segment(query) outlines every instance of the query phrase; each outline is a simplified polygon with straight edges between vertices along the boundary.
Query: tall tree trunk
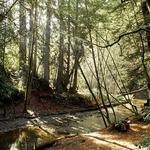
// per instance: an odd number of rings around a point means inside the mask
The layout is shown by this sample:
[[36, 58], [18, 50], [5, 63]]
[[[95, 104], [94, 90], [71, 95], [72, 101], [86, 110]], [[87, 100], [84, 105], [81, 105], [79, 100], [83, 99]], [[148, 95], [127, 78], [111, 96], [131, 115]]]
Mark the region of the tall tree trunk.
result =
[[74, 47], [75, 51], [74, 53], [75, 59], [75, 65], [74, 74], [73, 87], [73, 91], [76, 92], [77, 90], [77, 83], [78, 69], [78, 63], [77, 65], [78, 61], [79, 57], [78, 58], [79, 48], [79, 42], [77, 38], [77, 37], [79, 33], [77, 32], [79, 32], [78, 29], [78, 23], [79, 9], [78, 11], [79, 7], [78, 9], [79, 1], [80, 0], [76, 0], [76, 17], [75, 32], [75, 49]]
[[51, 0], [48, 0], [47, 3], [47, 19], [45, 33], [45, 43], [43, 53], [44, 68], [44, 79], [49, 82], [49, 77], [50, 71], [49, 67], [50, 55], [50, 32], [51, 28], [50, 30], [51, 18]]
[[[0, 46], [2, 50], [1, 49], [0, 56], [0, 62], [1, 60], [0, 64], [1, 62], [4, 67], [5, 65], [5, 52], [6, 44], [7, 28], [6, 30], [7, 24], [7, 18], [4, 18], [0, 25], [1, 29], [2, 27], [2, 31], [1, 35], [2, 33], [2, 38], [0, 39], [1, 41], [1, 45]], [[1, 5], [1, 12], [5, 13], [5, 12], [7, 9], [7, 2], [8, 1], [4, 0], [3, 1]]]
[[35, 6], [34, 21], [35, 35], [35, 37], [34, 42], [35, 40], [34, 44], [34, 48], [33, 61], [33, 66], [32, 68], [33, 72], [32, 70], [33, 74], [32, 72], [34, 78], [35, 77], [37, 76], [37, 48], [38, 44], [37, 46], [38, 42], [37, 44], [38, 29], [38, 24], [37, 26], [38, 20], [37, 21], [38, 17], [38, 0], [36, 0], [35, 2]]
[[27, 105], [29, 104], [31, 97], [31, 92], [32, 80], [33, 72], [32, 74], [33, 68], [33, 56], [34, 52], [35, 40], [35, 34], [36, 28], [34, 28], [34, 25], [36, 18], [34, 14], [34, 8], [35, 4], [32, 0], [31, 2], [30, 17], [30, 31], [29, 40], [29, 44], [28, 48], [29, 46], [28, 59], [28, 67], [27, 80], [26, 84], [25, 99], [23, 112], [27, 112]]
[[59, 32], [60, 35], [59, 40], [59, 49], [58, 64], [58, 70], [57, 77], [56, 90], [61, 93], [62, 92], [65, 90], [64, 87], [64, 80], [63, 82], [64, 78], [64, 73], [63, 75], [64, 69], [64, 37], [63, 33], [64, 29], [63, 12], [63, 10], [64, 0], [59, 0], [59, 13], [60, 17], [59, 15], [60, 20], [59, 21], [60, 25], [59, 30], [60, 34]]
[[[149, 75], [147, 67], [145, 61], [145, 49], [143, 39], [141, 34], [140, 32], [141, 44], [142, 48], [141, 59], [143, 67], [147, 82], [148, 90], [148, 96], [149, 94], [148, 102], [150, 106], [150, 75]], [[142, 3], [142, 9], [144, 20], [144, 24], [145, 24], [147, 29], [150, 30], [150, 25], [149, 27], [150, 20], [149, 22], [150, 8], [150, 1], [148, 0], [144, 1]], [[147, 45], [150, 50], [150, 32], [147, 32], [146, 30]]]
[[22, 1], [19, 1], [20, 10], [19, 14], [20, 12], [20, 35], [19, 50], [19, 70], [20, 82], [21, 86], [24, 86], [25, 84], [26, 70], [25, 66], [26, 62], [26, 11], [24, 5], [25, 5], [25, 1], [24, 0], [20, 0]]
[[70, 56], [71, 42], [71, 36], [70, 38], [71, 31], [71, 27], [70, 20], [71, 22], [70, 18], [71, 20], [70, 13], [70, 0], [68, 0], [68, 15], [67, 22], [68, 32], [67, 30], [68, 34], [68, 40], [67, 55], [67, 68], [65, 77], [65, 81], [64, 85], [67, 90], [68, 83], [69, 85], [70, 75]]
[[30, 51], [29, 55], [30, 53], [28, 60], [29, 58], [28, 63], [29, 63], [28, 66], [27, 83], [26, 84], [25, 99], [23, 112], [26, 113], [27, 111], [27, 105], [28, 105], [30, 101], [29, 101], [31, 97], [30, 98], [31, 94], [30, 96], [31, 92], [32, 78], [32, 68], [33, 60], [34, 46], [34, 39], [35, 33], [34, 35], [34, 31], [33, 29], [32, 40], [33, 41], [31, 47]]
[[[150, 19], [149, 21], [150, 9], [150, 1], [148, 0], [146, 0], [142, 2], [142, 9], [144, 20], [144, 24], [145, 24], [147, 29], [150, 30], [150, 25], [149, 27]], [[149, 49], [150, 47], [150, 32], [146, 31], [147, 45]]]

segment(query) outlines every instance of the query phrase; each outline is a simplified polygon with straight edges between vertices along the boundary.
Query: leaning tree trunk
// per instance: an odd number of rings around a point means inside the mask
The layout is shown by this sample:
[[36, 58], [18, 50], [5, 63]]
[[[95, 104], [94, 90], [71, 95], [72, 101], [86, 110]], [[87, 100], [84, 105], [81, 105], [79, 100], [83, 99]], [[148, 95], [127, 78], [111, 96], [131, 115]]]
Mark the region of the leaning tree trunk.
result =
[[[95, 55], [96, 57], [93, 45], [92, 44], [90, 45], [92, 56], [93, 62], [96, 76], [97, 84], [100, 95], [100, 97], [102, 101], [103, 106], [106, 114], [106, 118], [109, 125], [111, 123], [109, 111], [108, 110], [105, 103], [102, 89], [100, 82], [99, 74], [98, 72], [98, 68], [96, 62], [96, 60]], [[90, 26], [89, 22], [90, 23], [89, 13], [87, 5], [87, 0], [85, 0], [85, 4], [87, 15], [87, 26], [90, 42], [91, 43], [93, 43], [92, 32]]]
[[20, 21], [19, 19], [20, 25], [20, 32], [19, 30], [20, 34], [19, 49], [19, 70], [20, 82], [21, 86], [24, 86], [25, 85], [26, 67], [25, 69], [26, 59], [26, 11], [24, 5], [25, 5], [25, 1], [24, 0], [20, 0], [22, 1], [19, 1], [20, 10], [19, 14], [20, 12]]

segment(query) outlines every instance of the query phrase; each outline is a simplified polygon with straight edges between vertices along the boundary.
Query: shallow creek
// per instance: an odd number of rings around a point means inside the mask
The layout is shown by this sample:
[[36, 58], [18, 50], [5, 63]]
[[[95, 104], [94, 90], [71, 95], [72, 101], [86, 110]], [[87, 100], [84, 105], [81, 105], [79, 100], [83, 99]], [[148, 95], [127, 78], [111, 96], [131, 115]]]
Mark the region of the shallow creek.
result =
[[[90, 112], [85, 112], [73, 114], [54, 115], [50, 116], [40, 117], [33, 119], [28, 119], [22, 118], [12, 121], [6, 121], [0, 122], [0, 150], [34, 150], [37, 145], [44, 142], [54, 140], [65, 135], [76, 134], [87, 133], [96, 131], [100, 129], [104, 128], [104, 126], [101, 115], [100, 115], [99, 111], [88, 111]], [[132, 115], [133, 114], [122, 106], [116, 106], [115, 109], [117, 118], [122, 119], [127, 117], [128, 116]], [[138, 100], [134, 100], [134, 105], [135, 103], [139, 110], [145, 101]], [[109, 110], [111, 115], [111, 119], [113, 120], [112, 110]], [[127, 104], [126, 105], [127, 107], [131, 107]]]

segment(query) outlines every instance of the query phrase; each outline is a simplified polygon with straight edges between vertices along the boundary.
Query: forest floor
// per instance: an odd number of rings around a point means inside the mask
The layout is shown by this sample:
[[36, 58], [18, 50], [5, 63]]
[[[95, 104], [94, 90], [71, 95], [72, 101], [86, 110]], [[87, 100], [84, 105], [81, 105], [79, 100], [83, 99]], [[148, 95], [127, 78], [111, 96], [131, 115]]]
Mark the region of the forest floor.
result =
[[[70, 127], [71, 132], [73, 130], [70, 126], [66, 126], [66, 122], [74, 125], [79, 126], [76, 121], [76, 116], [75, 118], [73, 114], [75, 114], [79, 112], [87, 112], [89, 116], [88, 110], [93, 110], [98, 110], [97, 109], [96, 105], [88, 102], [81, 105], [80, 104], [76, 104], [74, 105], [68, 101], [57, 99], [58, 100], [47, 98], [49, 99], [40, 99], [36, 96], [32, 96], [30, 102], [27, 107], [27, 113], [23, 114], [24, 103], [22, 102], [16, 105], [15, 108], [15, 115], [13, 109], [11, 106], [7, 107], [7, 112], [5, 117], [2, 115], [3, 111], [1, 108], [0, 113], [0, 133], [4, 133], [21, 128], [31, 127], [35, 126], [39, 126], [47, 129], [50, 128], [58, 130], [59, 127], [60, 132], [63, 132], [64, 128], [68, 128], [66, 130]], [[96, 111], [95, 113], [97, 119], [97, 115], [99, 115], [100, 114]], [[86, 115], [81, 113], [79, 116], [83, 116]], [[59, 122], [57, 118], [61, 119], [61, 123]], [[93, 115], [93, 112], [90, 111], [90, 115]]]
[[[78, 104], [72, 104], [70, 101], [58, 99], [48, 98], [42, 99], [38, 99], [40, 98], [36, 96], [32, 96], [32, 97], [28, 106], [28, 109], [29, 113], [40, 114], [58, 113], [63, 112], [67, 112], [65, 113], [72, 111], [76, 111], [86, 109], [90, 107], [91, 109], [95, 109], [97, 108], [96, 104], [95, 104], [92, 102], [88, 100], [89, 101], [82, 100], [81, 102], [80, 98], [77, 103]], [[15, 109], [16, 109], [16, 114], [20, 114], [22, 112], [24, 105], [24, 103], [19, 104]], [[84, 104], [81, 103], [83, 102]]]
[[[87, 99], [88, 98], [83, 99], [83, 96], [73, 96], [73, 100], [72, 101], [66, 100], [62, 100], [61, 97], [60, 97], [56, 99], [52, 97], [52, 98], [47, 97], [42, 99], [41, 99], [37, 96], [32, 95], [32, 96], [29, 102], [27, 107], [28, 113], [29, 116], [33, 116], [55, 114], [63, 113], [74, 112], [90, 109], [92, 110], [96, 110], [97, 108], [96, 104]], [[11, 117], [8, 115], [12, 115], [12, 119], [14, 115], [17, 116], [21, 116], [24, 108], [24, 103], [22, 102], [15, 106], [15, 115], [14, 112], [13, 107], [11, 106], [6, 107], [7, 111], [6, 114], [6, 118], [9, 117], [7, 118]], [[77, 98], [75, 101], [74, 98]], [[1, 108], [1, 113], [2, 114], [2, 110]], [[1, 116], [2, 118], [3, 116], [1, 114]], [[75, 102], [77, 103], [74, 103]]]
[[[83, 111], [98, 110], [96, 103], [92, 100], [89, 99], [89, 98], [79, 94], [75, 95], [71, 95], [69, 99], [68, 98], [64, 99], [63, 98], [67, 96], [65, 95], [59, 96], [59, 98], [48, 97], [42, 98], [40, 99], [38, 96], [32, 95], [29, 102], [27, 106], [27, 111], [29, 112], [25, 115], [32, 117], [40, 115], [44, 115], [57, 114], [82, 112]], [[24, 106], [24, 102], [22, 101], [15, 106], [15, 115], [14, 112], [14, 108], [11, 106], [7, 106], [6, 109], [6, 116], [7, 117], [3, 118], [2, 113], [3, 113], [1, 108], [0, 111], [0, 119], [11, 118], [21, 116], [23, 115]], [[127, 103], [123, 101], [122, 104]], [[114, 106], [119, 104], [113, 104]], [[109, 106], [110, 105], [106, 106], [109, 107]]]
[[49, 147], [45, 145], [46, 146], [42, 148], [40, 146], [40, 150], [44, 150], [45, 147], [48, 150], [140, 150], [138, 149], [146, 150], [150, 150], [150, 145], [149, 147], [141, 148], [138, 146], [137, 146], [139, 143], [144, 137], [146, 133], [150, 133], [150, 124], [140, 123], [142, 122], [137, 122], [135, 123], [130, 124], [130, 128], [128, 131], [128, 132], [123, 133], [115, 131], [109, 131], [111, 130], [107, 128], [96, 132], [94, 132], [87, 134], [83, 134], [78, 136], [65, 138], [57, 141], [55, 142]]
[[[82, 134], [71, 137], [64, 136], [65, 138], [58, 140], [57, 140], [47, 149], [52, 150], [103, 150], [135, 150], [140, 148], [135, 145], [138, 144], [141, 139], [143, 139], [146, 133], [150, 133], [150, 124], [147, 124], [139, 122], [133, 122], [130, 124], [130, 128], [128, 132], [123, 133], [115, 131], [112, 131], [108, 128], [100, 130], [96, 132], [91, 132], [87, 134]], [[58, 101], [51, 99], [39, 99], [38, 97], [34, 96], [33, 96], [28, 106], [28, 110], [29, 116], [33, 116], [33, 117], [39, 114], [49, 114], [53, 113], [55, 114], [63, 112], [70, 112], [75, 111], [82, 110], [86, 109], [90, 107], [95, 109], [96, 105], [89, 102], [86, 103], [82, 105], [74, 105], [68, 102], [62, 101], [64, 102]], [[16, 113], [16, 115], [22, 114], [23, 107], [24, 103], [20, 103], [15, 107]], [[3, 128], [4, 125], [4, 129], [2, 128], [2, 133], [6, 128], [6, 124], [10, 126], [10, 130], [13, 126], [13, 124], [9, 123], [1, 122]], [[14, 124], [14, 129], [19, 127], [18, 126], [18, 122], [19, 124], [20, 122], [19, 118], [17, 122], [17, 119]], [[28, 120], [25, 120], [22, 124], [23, 126], [27, 124]], [[12, 114], [9, 112], [12, 109], [8, 109], [8, 114]], [[148, 148], [142, 149], [144, 150], [150, 150], [150, 146], [149, 149]], [[142, 100], [142, 104], [143, 106], [143, 102]]]

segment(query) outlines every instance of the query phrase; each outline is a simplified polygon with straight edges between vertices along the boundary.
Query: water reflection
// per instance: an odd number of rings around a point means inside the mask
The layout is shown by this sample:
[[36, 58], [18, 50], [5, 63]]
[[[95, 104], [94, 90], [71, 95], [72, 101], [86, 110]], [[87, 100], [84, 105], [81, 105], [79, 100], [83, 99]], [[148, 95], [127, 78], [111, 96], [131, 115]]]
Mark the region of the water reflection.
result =
[[42, 129], [36, 128], [26, 128], [24, 129], [19, 129], [12, 131], [11, 131], [7, 133], [0, 134], [0, 149], [3, 150], [34, 150], [37, 145], [46, 141], [51, 141], [55, 139], [56, 137], [53, 135], [48, 134], [41, 130]]

